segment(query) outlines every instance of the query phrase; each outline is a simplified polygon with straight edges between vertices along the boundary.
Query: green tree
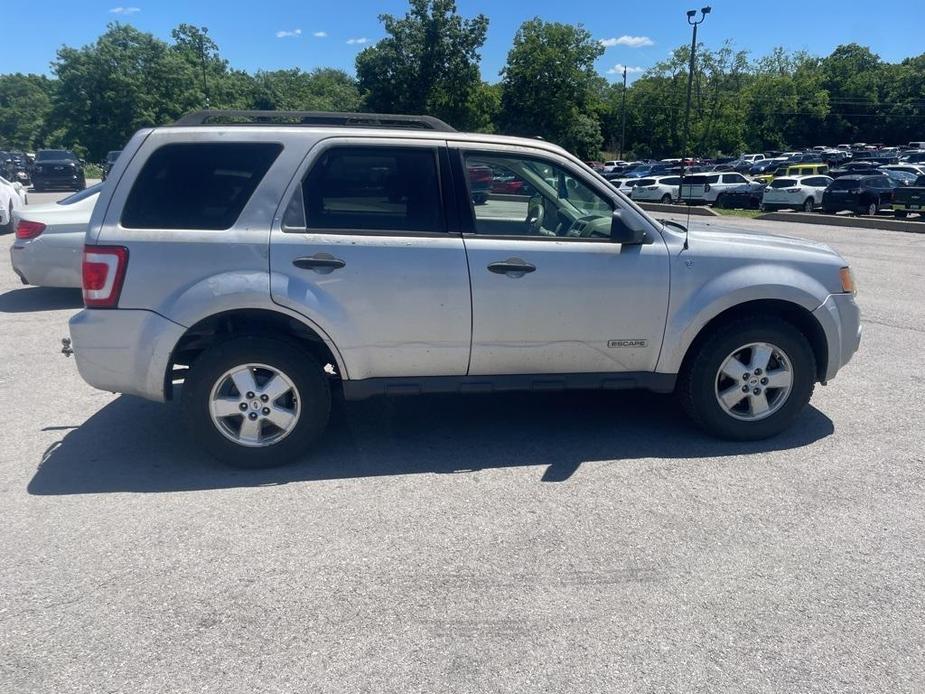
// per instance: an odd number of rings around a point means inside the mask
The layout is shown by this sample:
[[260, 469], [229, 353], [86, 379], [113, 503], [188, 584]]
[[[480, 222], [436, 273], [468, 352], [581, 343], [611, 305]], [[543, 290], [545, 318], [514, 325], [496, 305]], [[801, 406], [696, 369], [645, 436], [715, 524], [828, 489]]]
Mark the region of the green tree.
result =
[[472, 19], [464, 19], [458, 15], [454, 0], [410, 0], [409, 12], [401, 18], [386, 14], [379, 15], [388, 37], [361, 52], [355, 61], [359, 87], [367, 109], [375, 112], [396, 113], [421, 113], [434, 115], [461, 129], [467, 129], [484, 117], [473, 109], [480, 103], [476, 94], [481, 84], [478, 67], [479, 51], [485, 40], [489, 20], [481, 14]]
[[47, 120], [50, 112], [55, 83], [44, 76], [39, 75], [15, 73], [7, 75], [0, 75], [0, 148], [30, 150], [42, 145], [47, 134]]
[[191, 67], [165, 43], [130, 26], [116, 23], [110, 25], [94, 44], [79, 49], [64, 47], [60, 49], [52, 66], [58, 82], [53, 99], [52, 122], [61, 127], [61, 145], [86, 148], [89, 158], [100, 160], [108, 149], [119, 149], [138, 128], [163, 124], [199, 106], [198, 94], [193, 87], [193, 73]]
[[274, 110], [306, 110], [352, 112], [360, 110], [361, 101], [356, 81], [344, 71], [330, 68], [319, 68], [309, 73], [296, 69], [259, 72], [255, 75], [255, 89], [254, 106], [259, 109]]
[[529, 136], [539, 136], [557, 143], [582, 157], [599, 157], [603, 141], [597, 113], [603, 108], [601, 96], [605, 83], [595, 70], [594, 62], [603, 52], [603, 47], [581, 26], [550, 22], [535, 18], [522, 24], [517, 33], [502, 74], [502, 90], [500, 124], [504, 132]]

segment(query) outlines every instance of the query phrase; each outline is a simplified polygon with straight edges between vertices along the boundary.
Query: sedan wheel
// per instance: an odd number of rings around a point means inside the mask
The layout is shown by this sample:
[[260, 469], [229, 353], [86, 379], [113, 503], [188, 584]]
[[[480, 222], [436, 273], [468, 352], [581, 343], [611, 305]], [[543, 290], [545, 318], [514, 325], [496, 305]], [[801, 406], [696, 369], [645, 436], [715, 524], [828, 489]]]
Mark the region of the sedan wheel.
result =
[[805, 212], [810, 213], [814, 211], [815, 205], [813, 198], [808, 198], [804, 203], [803, 208]]
[[875, 216], [878, 211], [878, 207], [877, 203], [871, 202], [867, 209], [867, 215], [871, 216]]

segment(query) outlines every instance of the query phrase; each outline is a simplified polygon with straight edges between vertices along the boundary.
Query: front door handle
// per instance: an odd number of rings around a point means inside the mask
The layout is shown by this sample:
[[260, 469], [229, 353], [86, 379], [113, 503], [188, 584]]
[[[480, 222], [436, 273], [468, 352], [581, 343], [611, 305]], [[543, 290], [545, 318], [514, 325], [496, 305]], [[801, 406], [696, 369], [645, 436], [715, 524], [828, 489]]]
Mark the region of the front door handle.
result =
[[505, 274], [511, 277], [521, 277], [525, 274], [536, 271], [536, 266], [517, 257], [513, 257], [506, 260], [494, 262], [488, 265], [487, 269], [491, 272], [498, 274]]
[[303, 269], [315, 270], [317, 272], [326, 274], [338, 269], [345, 267], [346, 262], [327, 253], [316, 253], [315, 255], [296, 258], [292, 261], [294, 266]]

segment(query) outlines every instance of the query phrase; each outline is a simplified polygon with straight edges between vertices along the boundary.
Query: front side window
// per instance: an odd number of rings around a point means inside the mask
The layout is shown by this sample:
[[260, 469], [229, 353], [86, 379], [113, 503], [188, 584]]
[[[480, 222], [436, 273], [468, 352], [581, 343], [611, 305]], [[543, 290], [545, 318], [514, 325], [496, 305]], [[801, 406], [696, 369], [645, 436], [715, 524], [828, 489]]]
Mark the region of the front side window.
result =
[[219, 143], [179, 143], [161, 146], [148, 158], [133, 185], [123, 210], [121, 222], [124, 228], [148, 229], [226, 230], [234, 225], [254, 191], [282, 150], [282, 144], [260, 142], [223, 142]]
[[436, 154], [432, 148], [392, 147], [334, 147], [322, 153], [303, 181], [301, 202], [304, 210], [294, 215], [304, 214], [304, 223], [293, 223], [293, 205], [287, 213], [286, 226], [303, 226], [309, 229], [380, 231], [445, 232]]
[[[542, 159], [520, 155], [466, 153], [465, 167], [474, 216], [476, 233], [505, 236], [527, 236], [609, 238], [613, 208], [612, 203], [567, 169]], [[493, 180], [490, 193], [480, 198], [476, 193], [480, 184], [473, 172], [486, 169], [491, 169]]]

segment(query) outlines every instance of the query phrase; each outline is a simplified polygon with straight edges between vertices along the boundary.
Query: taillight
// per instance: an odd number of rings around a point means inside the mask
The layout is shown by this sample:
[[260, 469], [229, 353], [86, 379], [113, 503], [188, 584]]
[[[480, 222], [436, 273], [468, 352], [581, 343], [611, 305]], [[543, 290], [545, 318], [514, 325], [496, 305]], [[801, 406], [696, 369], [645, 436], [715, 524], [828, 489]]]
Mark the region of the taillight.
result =
[[39, 222], [24, 220], [19, 220], [15, 233], [16, 238], [25, 240], [37, 238], [46, 228], [46, 225]]
[[704, 184], [704, 192], [708, 192], [712, 189], [711, 188], [710, 184], [706, 183], [708, 184]]
[[82, 281], [84, 305], [89, 308], [117, 308], [128, 262], [128, 249], [121, 246], [105, 246], [85, 245], [82, 266]]

